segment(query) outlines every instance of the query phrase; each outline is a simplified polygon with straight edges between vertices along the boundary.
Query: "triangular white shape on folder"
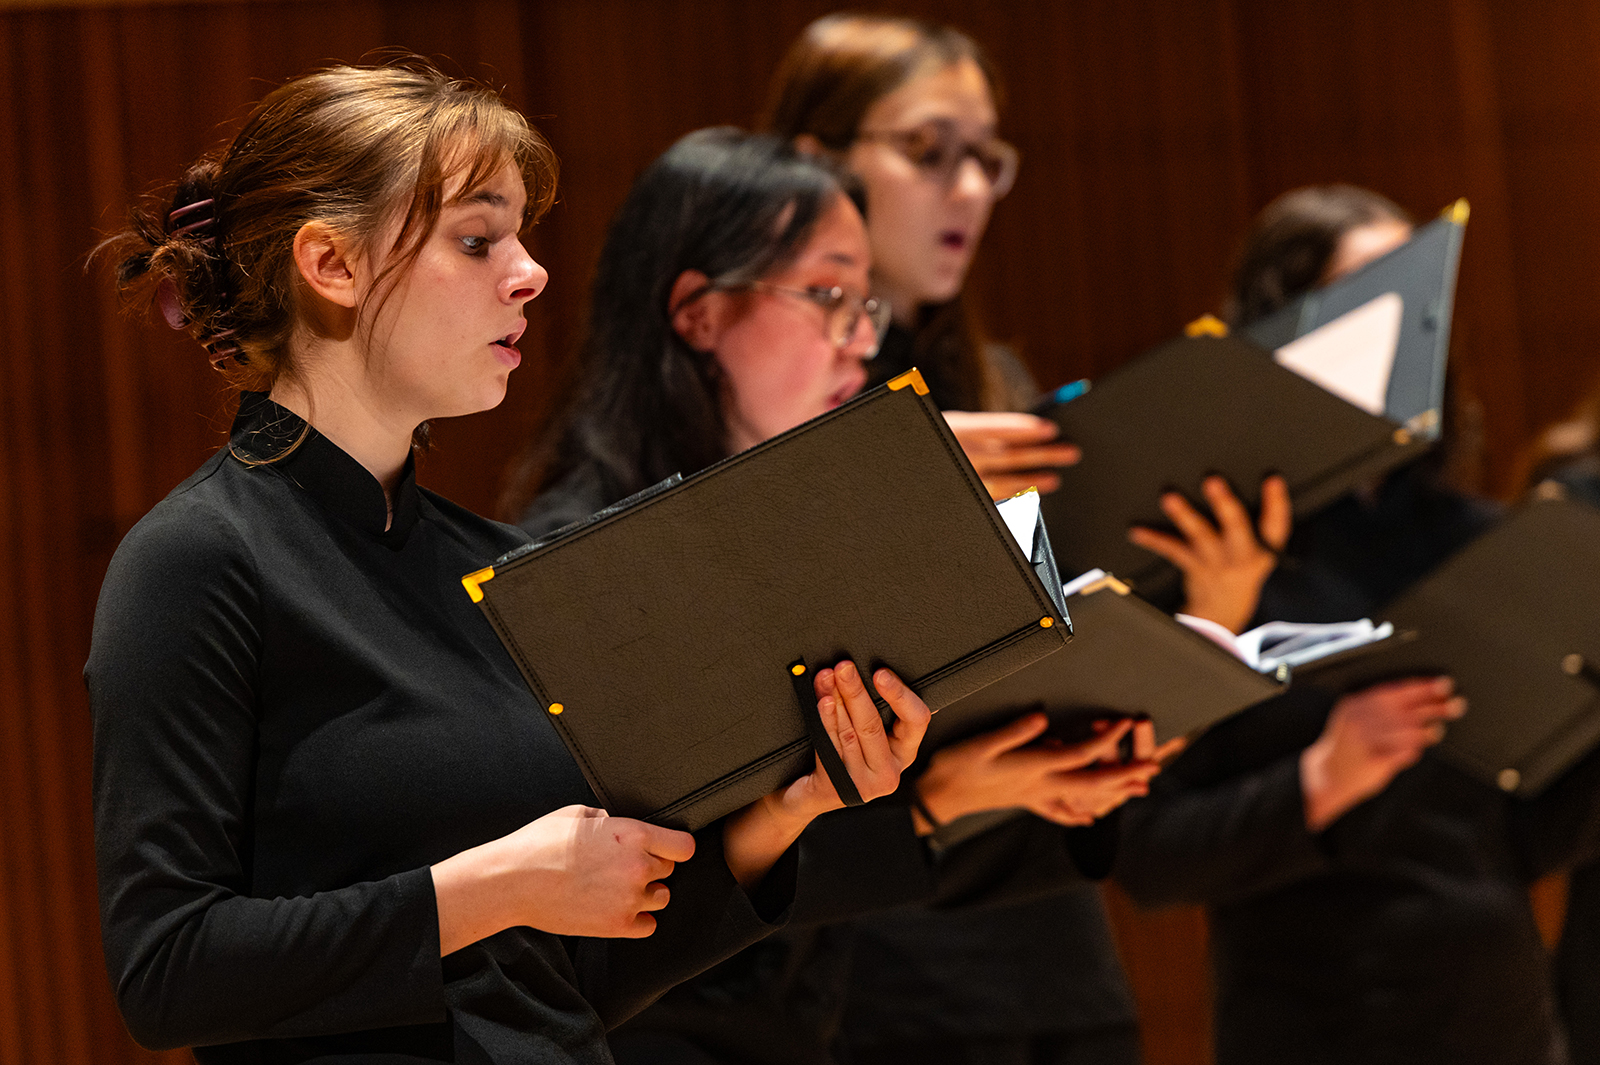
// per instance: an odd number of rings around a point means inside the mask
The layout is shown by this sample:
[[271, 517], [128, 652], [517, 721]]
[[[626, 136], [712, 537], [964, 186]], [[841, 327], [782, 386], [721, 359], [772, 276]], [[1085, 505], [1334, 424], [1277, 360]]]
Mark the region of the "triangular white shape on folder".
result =
[[1377, 297], [1276, 350], [1275, 361], [1368, 412], [1380, 416], [1385, 413], [1388, 386], [1398, 346], [1404, 304], [1398, 292], [1389, 292]]
[[1026, 557], [1032, 558], [1036, 528], [1040, 513], [1040, 497], [1036, 489], [1031, 488], [1015, 496], [999, 502], [997, 508], [1009, 531]]

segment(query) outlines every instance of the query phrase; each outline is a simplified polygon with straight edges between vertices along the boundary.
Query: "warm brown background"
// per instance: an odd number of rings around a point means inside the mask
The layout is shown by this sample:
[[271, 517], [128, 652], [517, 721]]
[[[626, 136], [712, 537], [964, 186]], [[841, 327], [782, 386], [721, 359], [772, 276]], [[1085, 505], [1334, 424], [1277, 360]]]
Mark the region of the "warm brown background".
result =
[[[532, 309], [525, 364], [500, 410], [440, 428], [423, 480], [478, 509], [492, 506], [504, 460], [537, 422], [564, 361], [603, 227], [635, 171], [683, 131], [753, 117], [774, 61], [823, 0], [475, 0], [0, 7], [0, 532], [0, 1064], [157, 1061], [128, 1042], [109, 995], [98, 946], [89, 815], [89, 726], [80, 675], [99, 579], [120, 535], [221, 440], [227, 400], [197, 350], [164, 330], [120, 322], [103, 275], [84, 276], [84, 254], [141, 189], [173, 177], [271, 84], [330, 59], [355, 60], [376, 46], [401, 45], [497, 81], [548, 133], [565, 163], [562, 202], [534, 242], [554, 280]], [[909, 0], [884, 5], [959, 23], [988, 43], [1010, 83], [1006, 130], [1026, 160], [1018, 188], [998, 212], [973, 279], [995, 333], [1018, 343], [1044, 382], [1100, 374], [1217, 303], [1234, 241], [1254, 209], [1292, 185], [1340, 178], [1378, 187], [1423, 216], [1463, 194], [1474, 204], [1456, 319], [1456, 370], [1484, 410], [1486, 487], [1508, 492], [1516, 451], [1593, 377], [1600, 206], [1590, 192], [1600, 174], [1600, 6], [1542, 0], [1011, 0]], [[1202, 923], [1191, 910], [1144, 917], [1113, 899], [1125, 950], [1145, 1007], [1152, 1064], [1207, 1059]]]

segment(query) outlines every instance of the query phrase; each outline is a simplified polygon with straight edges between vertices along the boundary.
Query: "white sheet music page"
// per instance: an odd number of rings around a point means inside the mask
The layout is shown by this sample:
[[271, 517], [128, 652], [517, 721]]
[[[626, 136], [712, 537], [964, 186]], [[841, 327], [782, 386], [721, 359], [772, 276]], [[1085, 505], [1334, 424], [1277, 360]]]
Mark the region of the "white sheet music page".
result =
[[1389, 381], [1397, 351], [1404, 303], [1398, 292], [1389, 292], [1377, 297], [1276, 350], [1275, 361], [1373, 415], [1384, 415]]
[[1034, 545], [1035, 532], [1040, 513], [1040, 497], [1036, 489], [1030, 488], [1015, 496], [997, 503], [997, 508], [1008, 529], [1025, 556], [1031, 559]]

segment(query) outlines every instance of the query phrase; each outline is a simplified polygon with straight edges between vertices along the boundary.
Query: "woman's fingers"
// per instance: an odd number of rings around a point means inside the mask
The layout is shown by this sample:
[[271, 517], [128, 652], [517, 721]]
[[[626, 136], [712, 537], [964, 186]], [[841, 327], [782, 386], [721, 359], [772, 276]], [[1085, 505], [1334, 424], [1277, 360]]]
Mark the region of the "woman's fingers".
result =
[[641, 911], [652, 912], [664, 909], [670, 901], [670, 890], [667, 885], [658, 881], [652, 881], [645, 889], [640, 905]]
[[971, 456], [974, 467], [981, 474], [1039, 470], [1074, 465], [1081, 459], [1081, 451], [1077, 446], [1068, 444], [1016, 446], [979, 453], [976, 457]]
[[1209, 476], [1203, 481], [1202, 490], [1217, 521], [1217, 528], [1221, 539], [1229, 551], [1237, 557], [1243, 557], [1257, 548], [1256, 532], [1248, 512], [1224, 479], [1218, 476]]
[[896, 721], [888, 742], [893, 761], [893, 768], [896, 774], [915, 760], [931, 719], [931, 712], [921, 698], [891, 670], [881, 668], [874, 673], [873, 680], [876, 689], [895, 715]]
[[1159, 506], [1193, 548], [1203, 551], [1219, 543], [1220, 538], [1215, 527], [1204, 517], [1180, 493], [1168, 492], [1162, 495]]
[[1287, 543], [1292, 529], [1292, 504], [1286, 481], [1280, 475], [1272, 475], [1263, 480], [1261, 488], [1261, 512], [1259, 527], [1261, 541], [1274, 552], [1281, 552]]
[[1129, 529], [1128, 538], [1132, 543], [1162, 557], [1183, 572], [1187, 573], [1200, 567], [1200, 559], [1187, 541], [1171, 535], [1147, 528], [1137, 526]]
[[875, 774], [883, 770], [892, 760], [887, 731], [854, 663], [846, 660], [839, 663], [833, 670], [837, 694], [834, 739], [841, 758], [864, 798], [869, 798], [870, 785]]
[[[689, 833], [666, 828], [644, 822], [639, 822], [644, 852], [668, 863], [684, 862], [692, 858], [695, 851], [695, 837]], [[669, 864], [668, 873], [672, 870]]]
[[1043, 734], [1049, 725], [1048, 716], [1043, 713], [1029, 713], [1002, 727], [976, 737], [971, 741], [977, 755], [982, 758], [991, 759], [1028, 744]]
[[989, 450], [1019, 445], [1042, 443], [1055, 439], [1060, 429], [1054, 422], [1036, 415], [1014, 412], [946, 411], [944, 416], [953, 433], [965, 449]]

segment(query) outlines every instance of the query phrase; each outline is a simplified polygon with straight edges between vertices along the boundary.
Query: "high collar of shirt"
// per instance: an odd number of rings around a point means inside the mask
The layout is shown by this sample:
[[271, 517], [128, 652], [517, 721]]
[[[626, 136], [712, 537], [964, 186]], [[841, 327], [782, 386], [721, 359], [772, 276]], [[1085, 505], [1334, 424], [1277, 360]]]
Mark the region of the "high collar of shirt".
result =
[[408, 455], [395, 491], [392, 523], [383, 487], [366, 468], [290, 410], [270, 400], [265, 393], [243, 393], [229, 441], [235, 459], [250, 464], [268, 464], [313, 497], [327, 512], [397, 551], [403, 545], [419, 519], [419, 495], [415, 479], [414, 456]]

